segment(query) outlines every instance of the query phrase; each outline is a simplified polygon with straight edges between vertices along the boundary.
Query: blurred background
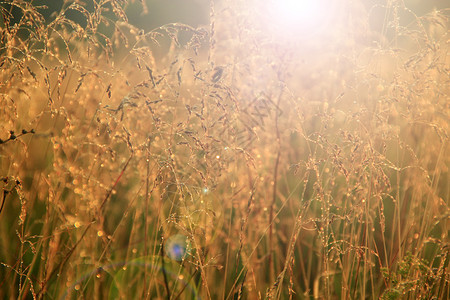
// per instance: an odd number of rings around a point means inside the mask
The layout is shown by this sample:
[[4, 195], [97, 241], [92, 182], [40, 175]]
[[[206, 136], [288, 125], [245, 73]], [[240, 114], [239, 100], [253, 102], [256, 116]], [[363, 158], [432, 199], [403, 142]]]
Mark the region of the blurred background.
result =
[[[183, 23], [194, 27], [201, 26], [206, 26], [209, 22], [209, 7], [211, 1], [207, 0], [131, 0], [126, 10], [130, 23], [144, 30], [151, 30], [168, 23]], [[67, 7], [71, 2], [77, 2], [91, 12], [94, 10], [94, 1], [70, 1], [58, 0], [52, 1], [40, 0], [32, 1], [34, 6], [42, 6], [41, 13], [45, 18], [49, 22], [56, 17], [56, 13], [60, 12], [63, 7]], [[406, 6], [419, 16], [429, 13], [436, 9], [442, 9], [449, 8], [449, 1], [443, 0], [404, 0]], [[379, 11], [374, 13], [373, 26], [378, 26], [383, 21], [382, 17], [376, 17], [383, 12], [378, 6], [386, 3], [386, 0], [362, 0], [367, 9], [374, 8]], [[85, 18], [77, 11], [72, 10], [67, 12], [67, 16], [77, 22], [81, 25], [85, 25]], [[7, 1], [0, 4], [0, 5], [11, 12], [16, 18], [21, 16], [21, 10], [9, 5]], [[215, 0], [215, 4], [227, 5], [226, 0]], [[113, 17], [112, 11], [110, 16]]]

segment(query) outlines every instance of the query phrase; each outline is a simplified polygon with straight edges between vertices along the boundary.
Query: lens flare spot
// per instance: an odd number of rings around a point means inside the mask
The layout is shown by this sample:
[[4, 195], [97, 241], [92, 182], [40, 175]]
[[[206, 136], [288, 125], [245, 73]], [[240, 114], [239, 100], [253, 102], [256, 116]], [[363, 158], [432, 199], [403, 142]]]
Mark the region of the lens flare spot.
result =
[[166, 254], [172, 259], [178, 261], [182, 260], [188, 253], [189, 249], [189, 245], [186, 237], [182, 235], [175, 235], [168, 238], [165, 248], [166, 248]]

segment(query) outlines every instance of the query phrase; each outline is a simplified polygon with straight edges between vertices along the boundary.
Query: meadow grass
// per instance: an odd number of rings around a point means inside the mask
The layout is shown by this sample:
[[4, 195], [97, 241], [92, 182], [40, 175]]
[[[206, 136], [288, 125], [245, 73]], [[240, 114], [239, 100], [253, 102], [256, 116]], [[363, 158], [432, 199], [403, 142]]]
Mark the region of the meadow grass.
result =
[[377, 1], [376, 5], [361, 1], [341, 1], [331, 19], [306, 33], [291, 32], [267, 17], [267, 9], [257, 1], [212, 1], [208, 3], [210, 24], [201, 28], [174, 22], [149, 30], [134, 26], [129, 12], [135, 9], [152, 14], [145, 1], [63, 1], [61, 9], [51, 14], [32, 1], [13, 0], [0, 3], [0, 236], [0, 299], [446, 299], [450, 298], [449, 253], [449, 107], [448, 11], [442, 8], [420, 16], [399, 1]]

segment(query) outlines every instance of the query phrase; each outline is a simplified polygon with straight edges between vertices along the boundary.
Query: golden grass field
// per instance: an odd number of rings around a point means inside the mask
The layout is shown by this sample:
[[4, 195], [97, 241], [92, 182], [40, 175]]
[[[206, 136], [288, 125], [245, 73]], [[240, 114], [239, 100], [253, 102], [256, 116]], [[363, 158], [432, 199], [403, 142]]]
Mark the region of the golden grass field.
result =
[[[204, 9], [182, 22], [172, 21], [150, 28], [141, 22], [159, 17], [158, 7], [169, 13], [177, 8], [172, 2], [112, 0], [62, 1], [52, 13], [38, 1], [8, 0], [0, 4], [0, 299], [450, 299], [449, 121], [450, 117], [449, 8], [444, 5], [416, 10], [407, 5], [418, 1], [378, 0], [308, 1], [204, 0], [190, 1]], [[184, 7], [177, 14], [188, 17]]]

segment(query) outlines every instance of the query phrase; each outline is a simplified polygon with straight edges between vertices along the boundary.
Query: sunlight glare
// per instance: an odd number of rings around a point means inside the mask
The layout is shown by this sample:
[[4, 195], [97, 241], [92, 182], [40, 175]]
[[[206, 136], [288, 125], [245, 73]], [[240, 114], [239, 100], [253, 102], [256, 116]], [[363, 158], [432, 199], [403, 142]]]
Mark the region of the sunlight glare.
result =
[[270, 1], [269, 11], [273, 23], [283, 31], [293, 31], [297, 32], [300, 31], [305, 34], [316, 32], [327, 25], [329, 23], [331, 15], [331, 0], [280, 0], [276, 1]]

